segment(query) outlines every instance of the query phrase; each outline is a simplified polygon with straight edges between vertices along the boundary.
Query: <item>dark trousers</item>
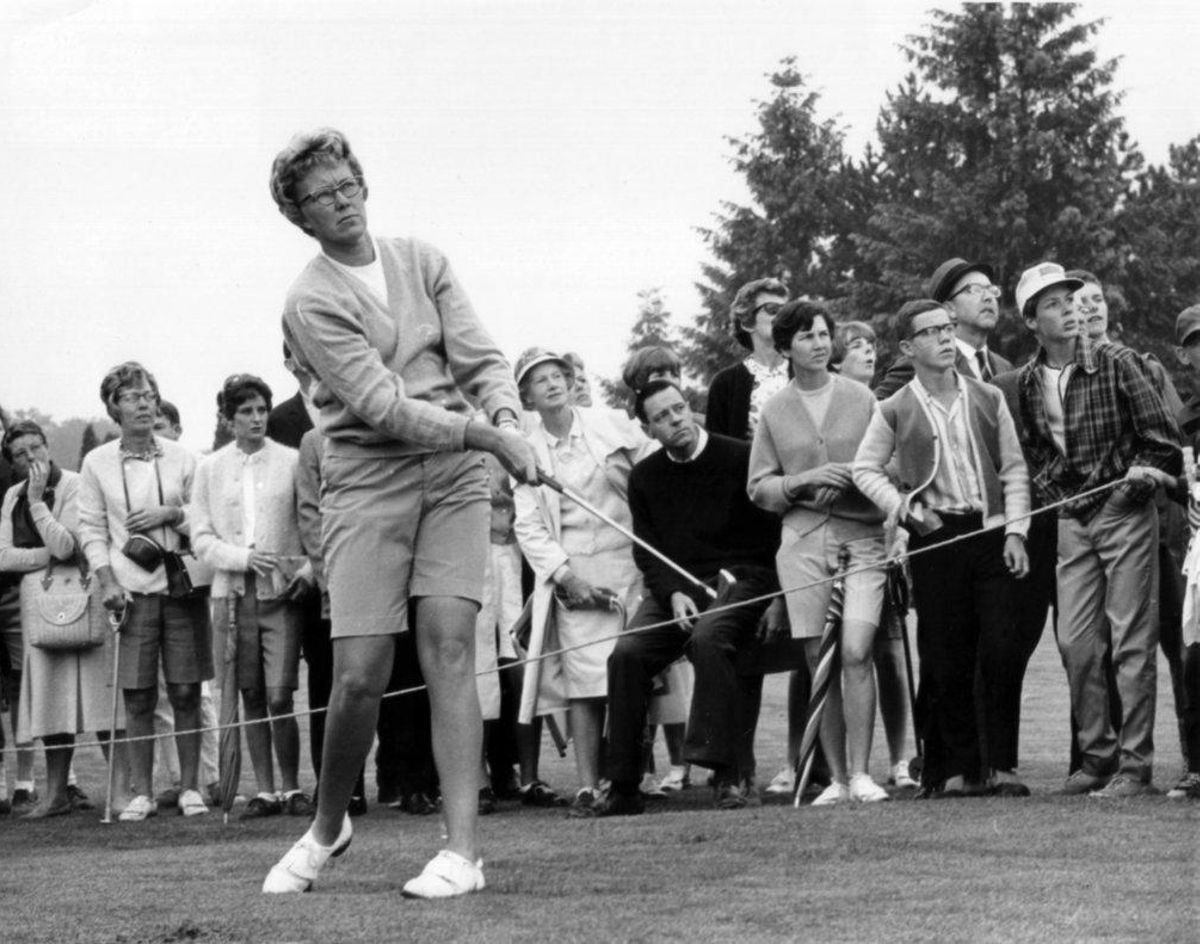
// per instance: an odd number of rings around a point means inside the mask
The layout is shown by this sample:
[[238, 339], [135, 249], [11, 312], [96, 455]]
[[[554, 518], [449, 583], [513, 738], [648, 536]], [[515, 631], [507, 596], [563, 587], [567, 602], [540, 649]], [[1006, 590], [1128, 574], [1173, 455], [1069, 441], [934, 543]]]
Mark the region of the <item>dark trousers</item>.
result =
[[[609, 773], [615, 784], [636, 784], [642, 776], [642, 735], [655, 676], [685, 654], [694, 665], [695, 681], [685, 744], [685, 761], [717, 770], [735, 780], [754, 776], [753, 735], [761, 700], [762, 675], [739, 675], [736, 666], [738, 652], [754, 643], [758, 624], [768, 600], [720, 612], [703, 612], [689, 633], [672, 624], [635, 632], [640, 628], [671, 620], [671, 612], [652, 597], [645, 598], [629, 624], [629, 631], [619, 639], [608, 661]], [[773, 568], [741, 568], [736, 583], [713, 604], [714, 609], [777, 591], [778, 583]]]
[[[910, 559], [914, 600], [918, 615], [917, 637], [920, 665], [917, 711], [925, 749], [923, 782], [935, 787], [956, 774], [975, 781], [983, 780], [989, 767], [1015, 763], [1019, 714], [1019, 693], [1014, 706], [1013, 684], [1020, 649], [1012, 611], [1015, 583], [1003, 562], [1003, 534], [994, 530], [942, 549], [922, 553]], [[981, 515], [944, 516], [945, 526], [927, 537], [912, 537], [909, 549], [914, 551], [981, 528]]]
[[[392, 671], [385, 695], [381, 700], [377, 725], [376, 782], [381, 796], [390, 799], [416, 792], [435, 794], [439, 784], [432, 748], [430, 704], [417, 654], [415, 633], [411, 630], [396, 636]], [[401, 695], [391, 694], [413, 688], [420, 690]]]
[[484, 721], [484, 741], [485, 757], [493, 788], [501, 789], [507, 786], [514, 768], [519, 762], [517, 743], [518, 691], [524, 664], [521, 660], [499, 658], [498, 663], [498, 674], [500, 693], [500, 715], [497, 719]]

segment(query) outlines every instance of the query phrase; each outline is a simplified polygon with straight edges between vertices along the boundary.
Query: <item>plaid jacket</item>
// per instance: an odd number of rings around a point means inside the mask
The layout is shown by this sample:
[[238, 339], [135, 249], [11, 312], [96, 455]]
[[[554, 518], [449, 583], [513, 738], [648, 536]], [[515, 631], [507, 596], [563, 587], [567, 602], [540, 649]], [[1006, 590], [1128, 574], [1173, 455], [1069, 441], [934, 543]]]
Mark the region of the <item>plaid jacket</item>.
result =
[[[1127, 348], [1109, 343], [1094, 345], [1082, 337], [1077, 343], [1074, 364], [1063, 395], [1066, 456], [1055, 446], [1047, 420], [1039, 368], [1046, 362], [1044, 348], [1019, 371], [1018, 385], [1022, 418], [1028, 435], [1027, 456], [1033, 485], [1041, 501], [1046, 505], [1122, 478], [1132, 465], [1154, 466], [1177, 476], [1181, 471], [1180, 433], [1175, 420], [1168, 412], [1161, 397], [1148, 380], [1138, 354]], [[1093, 516], [1108, 498], [1106, 492], [1063, 507], [1061, 514], [1086, 520]], [[1142, 504], [1152, 496], [1153, 486], [1129, 483], [1118, 486], [1134, 504]]]

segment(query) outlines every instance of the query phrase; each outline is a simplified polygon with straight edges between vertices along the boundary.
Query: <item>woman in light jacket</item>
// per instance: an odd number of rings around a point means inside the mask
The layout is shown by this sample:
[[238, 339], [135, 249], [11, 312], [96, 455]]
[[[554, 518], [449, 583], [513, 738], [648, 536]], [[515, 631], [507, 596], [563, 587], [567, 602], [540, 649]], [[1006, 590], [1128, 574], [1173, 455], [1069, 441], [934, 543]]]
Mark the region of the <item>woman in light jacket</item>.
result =
[[783, 528], [777, 563], [782, 588], [801, 588], [785, 595], [793, 637], [803, 638], [809, 667], [815, 669], [831, 588], [829, 580], [843, 548], [849, 550], [851, 571], [877, 561], [882, 566], [850, 575], [846, 581], [840, 645], [842, 677], [832, 679], [819, 735], [834, 781], [813, 803], [824, 806], [850, 799], [867, 802], [889, 799], [887, 794], [867, 773], [875, 711], [875, 685], [871, 652], [883, 601], [885, 549], [882, 513], [853, 486], [850, 466], [873, 413], [874, 397], [866, 386], [829, 372], [833, 321], [821, 304], [793, 300], [780, 309], [771, 328], [777, 349], [789, 359], [793, 379], [764, 405], [753, 441], [749, 477], [749, 496], [759, 506], [783, 515]]
[[[519, 485], [515, 490], [515, 530], [519, 543], [537, 578], [533, 597], [531, 651], [569, 649], [556, 659], [530, 664], [523, 690], [522, 721], [529, 721], [539, 694], [538, 675], [543, 696], [559, 681], [567, 703], [580, 785], [569, 813], [577, 817], [590, 816], [599, 791], [598, 763], [607, 688], [607, 660], [621, 626], [617, 602], [631, 613], [641, 594], [641, 578], [631, 555], [631, 540], [584, 509], [545, 486]], [[565, 360], [545, 349], [531, 348], [521, 355], [514, 372], [524, 404], [536, 412], [527, 418], [527, 432], [541, 468], [618, 522], [633, 528], [627, 501], [628, 476], [634, 464], [655, 448], [640, 426], [619, 410], [573, 408], [571, 402], [572, 370]], [[542, 702], [537, 714], [557, 707]]]
[[[23, 653], [17, 739], [20, 744], [40, 738], [46, 748], [47, 786], [46, 796], [25, 817], [39, 818], [70, 813], [74, 807], [67, 783], [76, 733], [105, 731], [109, 726], [111, 644], [76, 650], [45, 650], [25, 643]], [[2, 452], [22, 480], [6, 492], [0, 512], [0, 571], [23, 573], [21, 592], [23, 598], [34, 592], [47, 566], [56, 563], [55, 572], [74, 570], [77, 546], [79, 475], [59, 468], [49, 459], [45, 434], [37, 424], [26, 420], [12, 425], [3, 437]]]
[[[218, 658], [223, 662], [231, 608], [236, 605], [236, 690], [223, 690], [222, 697], [235, 697], [239, 690], [248, 723], [270, 717], [270, 723], [249, 723], [244, 731], [259, 791], [241, 815], [242, 820], [286, 813], [310, 818], [315, 811], [311, 799], [298, 787], [299, 733], [292, 700], [298, 683], [301, 625], [297, 601], [315, 586], [311, 565], [301, 544], [297, 512], [297, 452], [266, 437], [266, 421], [271, 408], [271, 390], [259, 377], [238, 374], [226, 379], [219, 399], [222, 413], [231, 426], [235, 441], [204, 458], [197, 467], [191, 505], [192, 543], [197, 556], [216, 569], [212, 589]], [[279, 767], [281, 791], [277, 794], [272, 748]], [[222, 671], [223, 685], [231, 680]]]

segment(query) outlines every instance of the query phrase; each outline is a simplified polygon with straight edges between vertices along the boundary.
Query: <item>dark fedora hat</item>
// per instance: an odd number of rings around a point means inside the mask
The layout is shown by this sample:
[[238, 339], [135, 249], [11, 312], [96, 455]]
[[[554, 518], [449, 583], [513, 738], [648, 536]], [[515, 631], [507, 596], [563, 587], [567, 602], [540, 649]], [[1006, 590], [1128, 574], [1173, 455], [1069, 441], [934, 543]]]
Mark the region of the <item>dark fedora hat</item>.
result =
[[954, 286], [965, 274], [974, 271], [982, 272], [990, 281], [995, 281], [994, 269], [985, 263], [975, 263], [956, 257], [943, 262], [934, 272], [927, 284], [926, 295], [939, 302], [947, 301]]

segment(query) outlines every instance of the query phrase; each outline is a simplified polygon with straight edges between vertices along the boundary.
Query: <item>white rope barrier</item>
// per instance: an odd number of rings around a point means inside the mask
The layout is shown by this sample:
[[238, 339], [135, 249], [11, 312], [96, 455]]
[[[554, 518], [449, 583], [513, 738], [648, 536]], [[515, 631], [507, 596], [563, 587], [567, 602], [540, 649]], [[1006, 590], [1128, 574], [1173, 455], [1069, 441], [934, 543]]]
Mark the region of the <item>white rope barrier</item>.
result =
[[[769, 601], [775, 598], [817, 587], [837, 579], [905, 562], [915, 557], [970, 540], [982, 534], [1006, 528], [1012, 524], [1109, 491], [1124, 482], [1122, 478], [1041, 507], [995, 525], [987, 526], [914, 550], [906, 550], [879, 562], [867, 564], [800, 585], [726, 604], [711, 606], [699, 616], [729, 611]], [[672, 618], [543, 653], [536, 657], [519, 660], [501, 668], [491, 668], [475, 673], [476, 678], [501, 671], [520, 671], [526, 664], [556, 657], [565, 653], [611, 641], [627, 635], [655, 630], [677, 624], [677, 620]], [[299, 710], [285, 714], [242, 720], [230, 724], [176, 731], [174, 736], [200, 734], [315, 715], [327, 711], [328, 707]], [[173, 736], [163, 734], [152, 734], [139, 736], [75, 742], [70, 745], [45, 745], [45, 750], [71, 749], [133, 743]], [[383, 699], [413, 694], [427, 689], [427, 684], [384, 693]], [[0, 751], [0, 757], [16, 754], [18, 747], [6, 747]]]

